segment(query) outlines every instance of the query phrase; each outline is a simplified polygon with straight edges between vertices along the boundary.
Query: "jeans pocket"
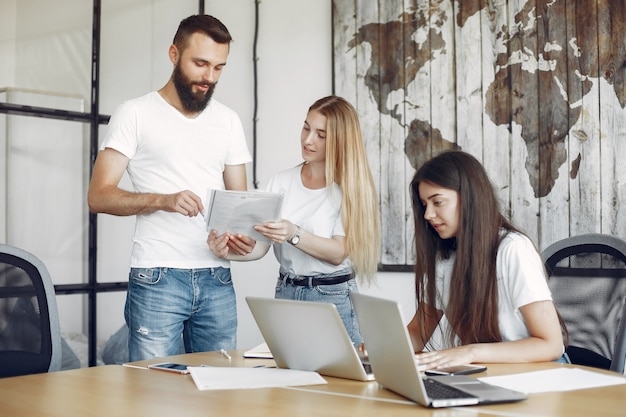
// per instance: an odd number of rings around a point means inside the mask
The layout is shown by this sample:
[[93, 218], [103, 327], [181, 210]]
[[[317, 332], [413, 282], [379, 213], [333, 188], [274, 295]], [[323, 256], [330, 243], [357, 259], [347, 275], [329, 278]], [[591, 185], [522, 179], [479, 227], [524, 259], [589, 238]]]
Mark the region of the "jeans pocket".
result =
[[336, 296], [345, 297], [349, 296], [350, 289], [346, 283], [341, 283], [337, 284], [327, 285], [314, 286], [315, 291], [322, 295], [327, 296]]
[[161, 278], [161, 268], [131, 268], [129, 278], [133, 283], [152, 285], [157, 284]]
[[213, 268], [212, 272], [217, 281], [223, 285], [231, 285], [232, 283], [232, 276], [231, 271], [229, 268], [217, 267], [218, 268]]

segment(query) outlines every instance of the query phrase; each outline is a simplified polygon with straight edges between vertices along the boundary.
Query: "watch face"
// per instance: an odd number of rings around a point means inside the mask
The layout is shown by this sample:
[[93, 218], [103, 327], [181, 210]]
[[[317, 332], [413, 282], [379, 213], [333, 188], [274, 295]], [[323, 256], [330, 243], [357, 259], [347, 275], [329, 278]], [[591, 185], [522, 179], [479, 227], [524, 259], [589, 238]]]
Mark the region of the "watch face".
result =
[[300, 239], [300, 226], [296, 225], [296, 231], [292, 238], [288, 240], [289, 243], [293, 245], [297, 245], [299, 243]]

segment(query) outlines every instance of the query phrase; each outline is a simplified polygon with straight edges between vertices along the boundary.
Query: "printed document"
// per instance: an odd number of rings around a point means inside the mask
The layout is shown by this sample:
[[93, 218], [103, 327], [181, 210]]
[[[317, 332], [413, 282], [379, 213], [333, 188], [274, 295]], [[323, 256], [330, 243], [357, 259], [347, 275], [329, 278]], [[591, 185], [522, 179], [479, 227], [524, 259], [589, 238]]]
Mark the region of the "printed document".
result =
[[219, 367], [203, 366], [201, 367], [188, 367], [193, 380], [199, 390], [234, 389], [241, 389], [311, 385], [327, 384], [327, 381], [315, 372], [288, 369], [259, 367], [257, 368], [233, 367]]
[[254, 230], [254, 226], [269, 221], [276, 221], [280, 219], [280, 213], [284, 194], [259, 191], [208, 190], [205, 217], [207, 225], [207, 231], [216, 230], [218, 235], [228, 232], [235, 234], [244, 234], [258, 241], [269, 242], [264, 236]]

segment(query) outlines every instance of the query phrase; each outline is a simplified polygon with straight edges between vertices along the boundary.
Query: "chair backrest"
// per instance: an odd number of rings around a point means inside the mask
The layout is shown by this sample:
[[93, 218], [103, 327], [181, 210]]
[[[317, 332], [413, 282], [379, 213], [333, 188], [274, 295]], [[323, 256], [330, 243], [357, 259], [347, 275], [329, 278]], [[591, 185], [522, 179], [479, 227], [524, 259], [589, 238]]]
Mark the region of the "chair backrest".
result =
[[626, 240], [610, 235], [592, 233], [569, 237], [554, 243], [541, 253], [549, 278], [549, 283], [556, 306], [567, 327], [569, 334], [569, 345], [567, 351], [573, 363], [599, 367], [623, 373], [626, 353]]
[[0, 244], [0, 377], [4, 377], [55, 371], [61, 369], [61, 340], [59, 320], [54, 287], [46, 267], [36, 256], [24, 250], [4, 244]]

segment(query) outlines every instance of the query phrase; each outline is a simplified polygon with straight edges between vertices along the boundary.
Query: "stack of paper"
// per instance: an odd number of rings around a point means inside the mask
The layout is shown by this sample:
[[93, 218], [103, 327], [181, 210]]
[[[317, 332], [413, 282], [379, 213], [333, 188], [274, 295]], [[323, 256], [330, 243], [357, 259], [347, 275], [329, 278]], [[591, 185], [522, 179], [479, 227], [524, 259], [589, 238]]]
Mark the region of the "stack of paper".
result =
[[570, 368], [561, 368], [500, 376], [477, 378], [480, 380], [498, 386], [529, 394], [536, 393], [558, 391], [565, 391], [610, 386], [608, 385], [626, 384], [626, 378], [617, 374], [615, 376], [607, 374], [580, 369]]
[[328, 382], [315, 372], [276, 368], [259, 367], [255, 368], [229, 367], [217, 367], [203, 366], [201, 367], [188, 367], [195, 384], [199, 390], [235, 389], [250, 388], [259, 388], [325, 384]]

